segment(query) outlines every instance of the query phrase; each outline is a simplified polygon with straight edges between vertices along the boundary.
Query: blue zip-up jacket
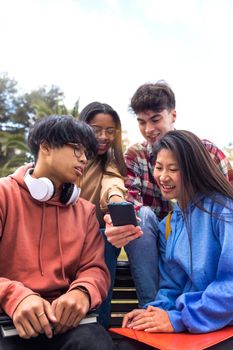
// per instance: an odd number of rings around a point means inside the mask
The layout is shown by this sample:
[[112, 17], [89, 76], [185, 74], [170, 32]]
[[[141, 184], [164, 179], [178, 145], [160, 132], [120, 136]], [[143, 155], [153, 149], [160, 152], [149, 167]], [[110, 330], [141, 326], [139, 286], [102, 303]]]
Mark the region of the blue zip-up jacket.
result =
[[152, 305], [163, 309], [167, 311], [175, 332], [181, 332], [187, 330], [193, 333], [203, 333], [220, 329], [227, 325], [233, 325], [233, 201], [220, 195], [216, 195], [225, 205], [203, 196], [200, 203], [209, 213], [201, 210], [192, 203], [187, 206], [184, 214], [176, 203], [171, 220], [171, 233], [166, 241], [165, 232], [166, 217], [160, 224], [160, 272], [161, 276], [160, 287], [155, 300], [145, 306]]

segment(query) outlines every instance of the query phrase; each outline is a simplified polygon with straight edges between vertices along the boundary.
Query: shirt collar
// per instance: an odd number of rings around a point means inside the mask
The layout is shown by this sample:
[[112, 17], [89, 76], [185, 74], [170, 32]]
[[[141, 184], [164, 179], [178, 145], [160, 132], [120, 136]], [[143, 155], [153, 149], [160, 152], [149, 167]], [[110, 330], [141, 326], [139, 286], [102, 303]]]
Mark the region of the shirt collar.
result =
[[153, 146], [147, 142], [146, 143], [146, 147], [148, 159], [152, 162], [153, 158]]

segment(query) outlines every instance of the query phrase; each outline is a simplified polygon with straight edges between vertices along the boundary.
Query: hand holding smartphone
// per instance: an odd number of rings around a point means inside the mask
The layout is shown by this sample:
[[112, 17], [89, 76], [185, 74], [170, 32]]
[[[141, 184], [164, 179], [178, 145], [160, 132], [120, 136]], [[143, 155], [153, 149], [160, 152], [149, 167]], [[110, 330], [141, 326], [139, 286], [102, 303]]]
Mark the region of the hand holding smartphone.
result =
[[129, 202], [113, 202], [108, 204], [108, 208], [111, 218], [112, 222], [114, 226], [120, 226], [127, 225], [132, 224], [130, 225], [138, 226], [138, 224], [133, 204]]

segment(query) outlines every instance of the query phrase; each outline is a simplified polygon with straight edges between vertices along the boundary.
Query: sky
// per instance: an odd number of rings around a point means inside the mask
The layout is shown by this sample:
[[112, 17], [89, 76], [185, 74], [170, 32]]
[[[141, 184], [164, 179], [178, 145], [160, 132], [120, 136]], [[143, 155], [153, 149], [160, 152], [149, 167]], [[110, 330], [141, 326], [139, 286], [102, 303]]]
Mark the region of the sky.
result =
[[177, 116], [176, 128], [190, 130], [202, 138], [208, 138], [221, 148], [233, 142], [233, 124], [232, 120], [233, 82], [233, 0], [227, 0], [14, 0], [0, 0], [0, 72], [7, 72], [10, 77], [15, 79], [24, 92], [28, 92], [39, 87], [55, 85], [59, 86], [66, 96], [65, 104], [71, 109], [78, 98], [80, 102], [80, 110], [93, 100], [110, 104], [120, 115], [123, 127], [128, 133], [131, 144], [142, 140], [135, 117], [129, 110], [130, 99], [138, 87], [147, 82], [154, 83], [158, 80], [165, 80], [175, 92]]

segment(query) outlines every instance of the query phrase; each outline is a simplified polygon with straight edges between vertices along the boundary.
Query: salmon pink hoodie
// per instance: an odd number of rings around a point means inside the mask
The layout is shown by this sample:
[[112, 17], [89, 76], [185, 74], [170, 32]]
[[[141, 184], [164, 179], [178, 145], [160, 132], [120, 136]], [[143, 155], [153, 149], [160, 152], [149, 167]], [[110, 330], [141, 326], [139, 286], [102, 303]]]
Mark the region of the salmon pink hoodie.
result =
[[26, 165], [18, 169], [14, 174], [0, 180], [0, 306], [11, 318], [18, 304], [26, 297], [33, 294], [37, 294], [50, 301], [79, 286], [83, 286], [89, 291], [91, 299], [90, 309], [98, 306], [106, 296], [109, 286], [109, 274], [104, 261], [104, 245], [102, 237], [99, 232], [99, 227], [96, 217], [94, 205], [80, 198], [76, 203], [68, 206], [61, 203], [57, 197], [45, 202], [40, 202], [32, 198], [24, 181], [24, 175], [30, 166]]

